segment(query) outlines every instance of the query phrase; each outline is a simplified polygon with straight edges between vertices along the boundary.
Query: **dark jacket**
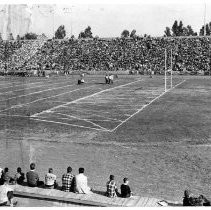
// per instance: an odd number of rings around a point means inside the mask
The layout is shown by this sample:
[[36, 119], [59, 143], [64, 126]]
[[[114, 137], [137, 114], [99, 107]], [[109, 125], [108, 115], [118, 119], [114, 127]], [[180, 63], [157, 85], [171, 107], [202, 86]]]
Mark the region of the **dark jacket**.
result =
[[37, 172], [30, 170], [32, 171], [27, 172], [26, 174], [27, 182], [28, 186], [34, 187], [38, 185], [37, 184], [39, 180], [39, 176]]

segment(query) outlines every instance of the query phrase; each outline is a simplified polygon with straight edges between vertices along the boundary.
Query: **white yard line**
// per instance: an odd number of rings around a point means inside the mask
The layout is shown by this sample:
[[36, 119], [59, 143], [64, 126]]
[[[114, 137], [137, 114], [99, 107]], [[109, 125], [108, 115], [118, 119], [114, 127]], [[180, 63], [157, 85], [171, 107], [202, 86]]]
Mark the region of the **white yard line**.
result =
[[62, 114], [63, 113], [52, 112], [55, 113], [57, 115], [59, 115], [68, 117], [70, 118], [58, 118], [58, 120], [61, 119], [68, 119], [72, 118], [87, 122], [93, 124], [93, 125], [102, 129], [107, 130], [106, 128], [102, 127], [99, 125], [95, 123], [94, 123], [91, 121], [87, 119], [83, 119], [79, 117], [76, 117], [72, 115]]
[[[0, 110], [0, 112], [6, 111], [12, 109], [13, 108], [17, 108], [25, 106], [39, 101], [45, 100], [51, 98], [57, 97], [58, 96], [63, 95], [76, 91], [83, 89], [86, 89], [87, 87], [83, 88], [80, 88], [70, 91], [59, 94], [52, 96], [51, 96], [44, 98], [38, 99], [24, 104], [16, 105], [13, 106], [9, 108], [2, 110]], [[91, 87], [96, 85], [91, 85], [93, 86], [88, 86]], [[30, 116], [33, 117], [33, 116], [34, 115]]]
[[44, 90], [30, 93], [28, 94], [15, 96], [10, 98], [8, 98], [4, 100], [0, 100], [0, 102], [5, 101], [7, 101], [11, 99], [14, 99], [27, 96], [37, 94], [37, 93], [41, 93], [54, 90], [57, 89], [55, 90], [60, 89], [70, 86], [68, 87], [74, 86], [76, 85], [65, 85], [67, 86], [58, 87]]
[[[42, 87], [46, 87], [51, 85], [60, 84], [64, 84], [64, 80], [63, 82], [59, 82], [50, 84], [46, 85], [48, 84], [38, 85], [40, 86], [31, 87], [27, 88], [27, 87], [23, 89], [19, 89], [14, 91], [13, 90], [1, 93], [0, 94], [1, 95], [5, 95], [6, 94], [7, 96], [7, 93], [11, 93], [19, 91], [33, 89]], [[66, 81], [65, 83], [67, 83]]]
[[105, 92], [115, 89], [129, 85], [137, 82], [142, 81], [140, 80], [142, 79], [138, 80], [122, 85], [117, 86], [115, 87], [106, 89], [90, 95], [77, 99], [62, 105], [59, 105], [47, 110], [45, 110], [39, 113], [32, 115], [34, 116], [32, 117], [37, 116], [43, 113], [54, 110], [63, 106], [68, 106], [66, 105], [72, 104], [87, 98], [92, 97], [94, 96], [102, 93]]
[[32, 118], [34, 120], [44, 122], [50, 123], [54, 123], [62, 125], [66, 125], [76, 127], [86, 128], [95, 130], [100, 131], [102, 131], [107, 132], [108, 130], [103, 129], [99, 129], [90, 127], [84, 126], [73, 124], [66, 123], [60, 122], [55, 121], [45, 120], [40, 119]]
[[[11, 85], [7, 87], [1, 88], [0, 89], [0, 90], [12, 87], [16, 86], [14, 87], [23, 86], [23, 84], [28, 84], [33, 85], [31, 84], [43, 83], [41, 82], [36, 82], [32, 83], [16, 83], [21, 85]], [[0, 84], [0, 85], [4, 85], [5, 84]]]
[[134, 113], [128, 117], [128, 118], [123, 121], [117, 126], [113, 129], [111, 130], [109, 130], [109, 132], [113, 132], [114, 131], [118, 128], [123, 124], [127, 122], [129, 120], [134, 116], [140, 112], [151, 104], [155, 101], [157, 100], [171, 90], [178, 86], [186, 81], [186, 80], [183, 81], [174, 86], [173, 88], [169, 89], [165, 92], [164, 92], [160, 95], [155, 98], [147, 104], [143, 106], [143, 107], [139, 109]]

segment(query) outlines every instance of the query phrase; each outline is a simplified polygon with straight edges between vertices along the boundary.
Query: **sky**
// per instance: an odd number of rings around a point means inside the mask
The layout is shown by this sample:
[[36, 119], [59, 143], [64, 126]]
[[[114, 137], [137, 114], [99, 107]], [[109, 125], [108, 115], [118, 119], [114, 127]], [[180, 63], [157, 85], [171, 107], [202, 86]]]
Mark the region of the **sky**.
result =
[[[38, 10], [34, 5], [32, 15], [32, 22], [29, 30], [39, 34], [44, 33], [51, 38], [53, 34], [53, 29], [56, 30], [60, 25], [64, 25], [67, 32], [67, 36], [70, 37], [71, 32], [75, 37], [88, 26], [91, 26], [92, 30], [94, 36], [105, 37], [115, 37], [120, 36], [121, 32], [125, 29], [130, 31], [134, 29], [136, 30], [136, 34], [141, 35], [148, 34], [152, 36], [163, 36], [166, 25], [167, 26], [171, 27], [175, 19], [176, 20], [182, 20], [185, 26], [191, 25], [194, 31], [198, 32], [204, 23], [204, 15], [207, 23], [211, 21], [211, 1], [207, 0], [152, 0], [147, 1], [145, 0], [106, 0], [88, 0], [84, 1], [80, 0], [59, 0], [61, 1], [56, 0], [46, 1], [36, 0], [32, 2], [37, 5], [41, 3], [47, 5], [43, 5]], [[32, 1], [21, 1], [17, 0], [15, 1], [5, 1], [5, 3], [26, 3], [31, 5]], [[52, 13], [50, 7], [54, 8], [54, 13]], [[3, 4], [5, 0], [1, 0], [1, 4]], [[66, 13], [64, 12], [64, 8], [66, 8]]]

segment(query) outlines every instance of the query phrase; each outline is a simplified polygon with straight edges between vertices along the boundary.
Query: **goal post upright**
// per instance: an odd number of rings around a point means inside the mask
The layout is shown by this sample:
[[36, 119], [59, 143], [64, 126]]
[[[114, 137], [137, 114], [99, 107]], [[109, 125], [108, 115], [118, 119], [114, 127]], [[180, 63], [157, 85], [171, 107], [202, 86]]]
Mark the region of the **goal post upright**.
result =
[[171, 89], [172, 87], [172, 72], [173, 68], [172, 61], [172, 48], [171, 51]]
[[167, 78], [166, 72], [167, 68], [167, 52], [165, 48], [165, 80], [164, 78], [165, 82], [165, 93], [167, 90], [167, 80], [166, 82]]

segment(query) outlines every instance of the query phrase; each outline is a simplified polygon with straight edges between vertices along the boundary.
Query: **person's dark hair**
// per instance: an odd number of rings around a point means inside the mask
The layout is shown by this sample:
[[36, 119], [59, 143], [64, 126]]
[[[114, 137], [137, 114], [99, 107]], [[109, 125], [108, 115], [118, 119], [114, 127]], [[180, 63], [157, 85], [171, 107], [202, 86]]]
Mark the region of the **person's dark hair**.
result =
[[4, 170], [5, 173], [9, 171], [8, 167], [7, 166]]
[[67, 173], [68, 173], [72, 172], [72, 168], [69, 166], [67, 169]]
[[21, 173], [21, 171], [22, 171], [20, 167], [18, 167], [17, 170], [17, 172]]
[[53, 173], [53, 169], [51, 168], [49, 168], [49, 173]]
[[30, 165], [30, 169], [33, 170], [35, 169], [35, 163], [31, 163]]
[[123, 181], [125, 184], [128, 180], [128, 178], [124, 178]]
[[84, 168], [79, 168], [79, 173], [84, 173]]
[[184, 196], [185, 198], [189, 198], [190, 193], [189, 190], [185, 190], [184, 192]]
[[114, 175], [110, 175], [110, 180], [114, 180]]

